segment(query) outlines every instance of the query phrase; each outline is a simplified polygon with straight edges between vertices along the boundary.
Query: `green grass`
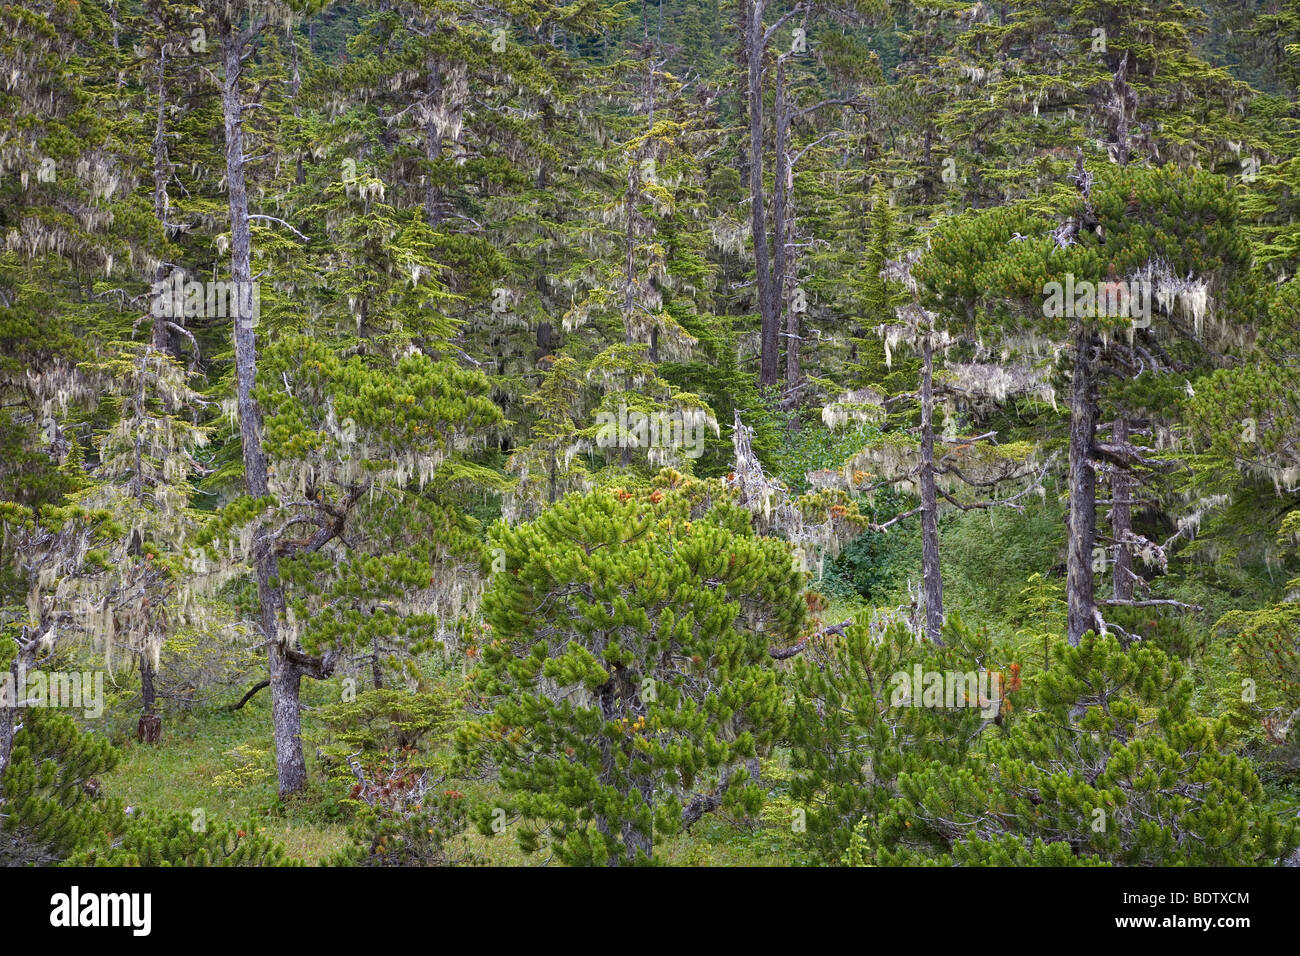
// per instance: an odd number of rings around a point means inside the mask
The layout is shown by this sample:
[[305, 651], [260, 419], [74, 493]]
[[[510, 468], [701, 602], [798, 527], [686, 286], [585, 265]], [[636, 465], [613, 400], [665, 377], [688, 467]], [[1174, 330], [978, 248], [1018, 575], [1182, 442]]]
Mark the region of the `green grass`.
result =
[[[141, 745], [132, 740], [119, 744], [123, 757], [115, 770], [101, 781], [105, 795], [122, 799], [127, 805], [147, 810], [202, 811], [209, 821], [225, 820], [239, 824], [251, 819], [267, 834], [282, 842], [290, 855], [315, 864], [336, 851], [346, 842], [346, 823], [335, 808], [334, 798], [314, 769], [313, 753], [308, 747], [308, 763], [313, 785], [307, 794], [284, 802], [278, 798], [275, 781], [269, 697], [265, 691], [238, 712], [210, 708], [165, 718], [163, 740], [157, 745]], [[304, 704], [338, 694], [327, 686], [304, 684]], [[304, 734], [314, 729], [310, 710], [304, 716]]]
[[[324, 861], [347, 843], [346, 785], [326, 779], [317, 764], [313, 745], [305, 745], [310, 781], [308, 792], [282, 801], [276, 791], [269, 697], [264, 690], [238, 713], [211, 707], [165, 718], [163, 739], [158, 745], [143, 745], [131, 740], [119, 742], [122, 758], [118, 766], [101, 780], [104, 793], [142, 810], [203, 811], [209, 821], [252, 822], [260, 831], [283, 843], [288, 854], [314, 865]], [[664, 841], [657, 850], [665, 863], [682, 866], [726, 866], [789, 865], [803, 861], [791, 825], [792, 809], [782, 794], [779, 760], [763, 762], [764, 781], [773, 785], [773, 796], [757, 820], [732, 819], [718, 813], [704, 817], [688, 834], [680, 834]], [[491, 866], [536, 866], [547, 861], [545, 850], [529, 857], [520, 850], [511, 830], [487, 837], [471, 829], [467, 843]], [[303, 683], [304, 738], [309, 740], [319, 728], [310, 708], [338, 698], [338, 681]], [[491, 805], [500, 792], [492, 782], [455, 782], [472, 803]]]

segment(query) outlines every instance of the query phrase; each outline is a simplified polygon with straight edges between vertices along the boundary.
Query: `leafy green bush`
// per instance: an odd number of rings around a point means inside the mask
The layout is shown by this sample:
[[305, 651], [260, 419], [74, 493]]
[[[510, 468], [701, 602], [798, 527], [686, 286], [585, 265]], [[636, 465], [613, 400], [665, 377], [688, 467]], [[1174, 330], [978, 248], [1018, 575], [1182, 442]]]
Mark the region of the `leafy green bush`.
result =
[[[921, 555], [918, 518], [908, 518], [885, 531], [866, 531], [848, 543], [836, 558], [826, 563], [822, 580], [814, 584], [819, 591], [837, 597], [859, 596], [877, 605], [889, 604], [904, 591], [909, 574], [913, 579], [919, 574]], [[873, 520], [880, 523], [909, 508], [905, 498], [887, 487], [875, 495]]]

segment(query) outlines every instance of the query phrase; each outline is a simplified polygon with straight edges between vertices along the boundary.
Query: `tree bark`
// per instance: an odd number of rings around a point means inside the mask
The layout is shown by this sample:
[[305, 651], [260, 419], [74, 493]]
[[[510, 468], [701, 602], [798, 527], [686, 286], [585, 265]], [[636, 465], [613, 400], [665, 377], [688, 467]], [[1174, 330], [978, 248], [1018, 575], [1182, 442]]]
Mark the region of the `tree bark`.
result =
[[380, 644], [378, 636], [372, 637], [371, 647], [372, 649], [371, 668], [371, 676], [374, 689], [381, 690], [384, 686]]
[[553, 332], [553, 326], [548, 321], [539, 321], [536, 331], [536, 343], [538, 351], [537, 361], [549, 355], [554, 351]]
[[148, 654], [141, 654], [140, 663], [142, 703], [142, 713], [148, 716], [155, 715], [156, 703], [155, 670]]
[[[9, 761], [12, 750], [14, 733], [16, 709], [4, 705], [0, 710], [0, 775], [2, 775]], [[0, 796], [4, 795], [2, 789], [0, 789]]]
[[0, 682], [0, 776], [2, 776], [11, 756], [18, 711], [16, 699], [10, 700], [10, 696], [16, 696], [21, 690], [18, 683], [19, 659], [15, 658], [11, 663], [5, 678], [9, 683]]
[[938, 525], [938, 500], [934, 461], [933, 392], [933, 345], [931, 337], [932, 329], [924, 329], [921, 336], [922, 371], [921, 388], [921, 404], [922, 412], [920, 448], [920, 473], [923, 581], [925, 598], [925, 628], [927, 639], [936, 645], [942, 646], [943, 607], [942, 578], [940, 563]]
[[[251, 238], [244, 159], [241, 95], [239, 85], [243, 52], [261, 24], [253, 24], [245, 33], [223, 16], [219, 24], [224, 70], [222, 101], [225, 142], [226, 175], [231, 223], [231, 277], [236, 296], [233, 306], [237, 400], [246, 488], [254, 499], [269, 495], [267, 460], [263, 446], [261, 412], [253, 396], [256, 376], [256, 346], [251, 265]], [[267, 646], [279, 794], [284, 797], [307, 787], [307, 772], [300, 734], [301, 720], [299, 697], [302, 669], [296, 665], [278, 623], [286, 604], [278, 573], [278, 561], [273, 542], [264, 534], [257, 534], [252, 545], [263, 635]]]
[[[1132, 568], [1132, 556], [1125, 541], [1132, 530], [1132, 510], [1129, 502], [1135, 485], [1124, 466], [1116, 465], [1111, 473], [1110, 485], [1112, 500], [1110, 515], [1112, 532], [1114, 540], [1113, 577], [1113, 597], [1117, 600], [1131, 600], [1134, 593], [1134, 584]], [[1114, 423], [1113, 435], [1114, 443], [1121, 447], [1127, 444], [1129, 439], [1129, 421], [1121, 414]]]
[[792, 185], [792, 170], [789, 149], [791, 113], [788, 101], [783, 60], [778, 56], [776, 78], [775, 158], [773, 212], [774, 260], [774, 299], [778, 306], [777, 321], [780, 321], [780, 308], [785, 307], [786, 355], [786, 383], [789, 388], [795, 386], [801, 377], [800, 358], [800, 340], [801, 314], [786, 301], [788, 293], [793, 292], [792, 259], [790, 252], [790, 192]]
[[[165, 69], [167, 44], [160, 45], [157, 64], [156, 76], [158, 102], [152, 151], [153, 167], [153, 204], [155, 216], [165, 230], [168, 219], [169, 201], [166, 188], [169, 171], [165, 135], [166, 96]], [[170, 354], [170, 332], [167, 325], [167, 310], [158, 307], [153, 302], [152, 315], [152, 347]], [[160, 261], [154, 272], [155, 289], [159, 289], [166, 276], [166, 264]], [[178, 322], [181, 317], [173, 316]]]
[[[616, 788], [624, 799], [637, 792], [650, 810], [653, 827], [654, 792], [653, 779], [649, 773], [635, 773], [636, 766], [645, 766], [644, 757], [636, 753], [629, 741], [616, 742], [601, 738], [598, 745], [601, 753], [601, 771], [599, 777], [601, 785]], [[595, 690], [596, 703], [605, 722], [637, 717], [636, 690], [622, 667], [615, 667], [609, 678]], [[613, 867], [635, 862], [639, 851], [650, 857], [653, 850], [653, 831], [641, 831], [632, 820], [620, 820], [617, 835], [604, 815], [596, 815], [597, 831], [607, 836], [615, 836], [622, 844], [622, 852], [610, 853], [606, 865]], [[622, 759], [626, 761], [626, 768], [619, 771], [614, 747], [622, 747]]]
[[18, 653], [10, 663], [7, 675], [8, 685], [0, 681], [0, 776], [10, 760], [26, 690], [19, 678], [28, 675], [36, 664], [38, 646], [48, 627], [44, 624], [20, 646]]
[[1067, 634], [1071, 646], [1078, 646], [1084, 633], [1095, 628], [1095, 600], [1092, 564], [1096, 522], [1095, 469], [1092, 454], [1096, 425], [1094, 333], [1088, 325], [1081, 323], [1077, 331], [1070, 405], [1071, 410], [1069, 444], [1069, 529], [1067, 559]]
[[761, 326], [760, 385], [776, 385], [779, 377], [779, 304], [776, 300], [766, 223], [766, 201], [763, 182], [763, 129], [764, 121], [762, 88], [763, 28], [763, 13], [766, 0], [747, 0], [748, 15], [745, 37], [748, 84], [749, 161], [751, 205], [751, 225]]
[[[626, 861], [630, 864], [635, 864], [640, 853], [648, 859], [653, 856], [653, 835], [651, 831], [644, 831], [638, 828], [633, 821], [628, 820], [623, 823], [621, 834], [626, 854]], [[654, 802], [653, 781], [648, 775], [633, 775], [633, 786], [640, 796], [653, 815]], [[630, 757], [633, 764], [644, 762], [644, 758], [634, 754]]]

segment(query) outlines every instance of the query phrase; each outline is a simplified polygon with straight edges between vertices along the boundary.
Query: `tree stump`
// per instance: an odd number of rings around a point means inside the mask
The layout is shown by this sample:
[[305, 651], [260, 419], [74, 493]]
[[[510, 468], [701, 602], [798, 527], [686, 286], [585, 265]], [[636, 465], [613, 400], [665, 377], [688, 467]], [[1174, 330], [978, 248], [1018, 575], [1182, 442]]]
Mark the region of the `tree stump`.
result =
[[157, 743], [161, 736], [162, 720], [158, 715], [147, 714], [142, 716], [139, 721], [137, 731], [137, 739], [144, 743]]

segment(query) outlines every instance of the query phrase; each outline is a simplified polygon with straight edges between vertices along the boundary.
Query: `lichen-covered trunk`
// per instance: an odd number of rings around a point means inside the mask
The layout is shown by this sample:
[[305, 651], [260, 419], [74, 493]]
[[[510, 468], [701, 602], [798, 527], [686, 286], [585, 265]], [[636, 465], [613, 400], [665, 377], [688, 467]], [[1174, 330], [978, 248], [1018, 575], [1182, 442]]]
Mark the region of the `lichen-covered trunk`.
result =
[[1094, 334], [1090, 327], [1081, 323], [1076, 335], [1074, 363], [1070, 402], [1069, 463], [1069, 520], [1067, 554], [1067, 636], [1071, 646], [1078, 646], [1084, 633], [1095, 627], [1095, 600], [1092, 562], [1096, 523], [1095, 468], [1092, 456], [1096, 425]]
[[943, 606], [942, 581], [939, 551], [938, 518], [938, 499], [934, 460], [934, 442], [933, 345], [928, 334], [922, 333], [922, 358], [921, 403], [922, 407], [920, 481], [921, 502], [922, 558], [925, 609], [925, 630], [928, 641], [942, 646]]
[[772, 296], [777, 305], [776, 322], [780, 323], [782, 306], [785, 312], [786, 352], [786, 383], [789, 388], [797, 384], [800, 374], [800, 352], [799, 347], [800, 313], [787, 302], [786, 298], [793, 288], [789, 242], [790, 194], [792, 183], [791, 159], [789, 153], [789, 133], [791, 118], [787, 99], [784, 63], [778, 58], [776, 76], [773, 211], [773, 249], [774, 255]]
[[437, 58], [431, 58], [426, 65], [428, 74], [426, 96], [426, 114], [424, 126], [425, 142], [425, 158], [431, 166], [427, 174], [425, 203], [426, 221], [432, 228], [438, 228], [442, 221], [442, 191], [437, 184], [436, 168], [442, 153], [442, 133], [439, 124], [442, 118], [438, 113], [443, 97], [441, 65]]
[[372, 655], [371, 660], [371, 676], [374, 689], [379, 690], [384, 688], [382, 660], [381, 653], [381, 647], [378, 635], [372, 637], [371, 646]]
[[[1113, 566], [1113, 597], [1117, 600], [1131, 600], [1134, 593], [1134, 581], [1132, 555], [1125, 541], [1131, 533], [1132, 517], [1131, 498], [1135, 484], [1126, 469], [1117, 466], [1112, 475], [1110, 484], [1112, 501], [1110, 514], [1112, 533], [1115, 542]], [[1114, 444], [1122, 448], [1129, 443], [1129, 422], [1121, 415], [1115, 420], [1113, 436]]]
[[[165, 231], [168, 218], [169, 202], [166, 188], [169, 174], [165, 121], [167, 100], [166, 93], [165, 73], [167, 44], [160, 46], [156, 71], [156, 79], [158, 100], [152, 149], [153, 171], [153, 204], [155, 216]], [[170, 337], [165, 310], [155, 305], [152, 310], [152, 347], [161, 351], [169, 351]], [[166, 279], [166, 264], [160, 260], [154, 272], [155, 288]]]
[[762, 92], [763, 16], [764, 0], [748, 0], [745, 41], [748, 76], [747, 106], [749, 130], [749, 152], [751, 227], [759, 308], [761, 319], [760, 385], [776, 385], [779, 377], [779, 309], [771, 264], [766, 223], [766, 203], [763, 180], [763, 97]]
[[9, 666], [8, 672], [0, 675], [0, 776], [11, 758], [15, 734], [21, 725], [22, 702], [26, 696], [25, 679], [34, 667], [36, 660], [36, 651], [45, 628], [41, 627], [34, 638], [30, 638], [22, 645]]
[[284, 645], [273, 645], [269, 650], [270, 686], [279, 796], [284, 796], [304, 790], [307, 785], [307, 772], [301, 737], [301, 709], [300, 700], [301, 674], [288, 658]]
[[[0, 783], [2, 783], [3, 772], [7, 766], [12, 751], [16, 712], [15, 708], [4, 706], [0, 708]], [[3, 791], [0, 787], [0, 796], [3, 796]]]
[[12, 752], [17, 714], [16, 699], [10, 699], [18, 692], [18, 661], [11, 662], [8, 674], [0, 678], [0, 779], [8, 763]]
[[155, 715], [156, 703], [155, 670], [148, 654], [141, 654], [140, 663], [142, 706], [142, 713], [147, 716]]
[[[241, 94], [239, 87], [242, 54], [246, 41], [233, 23], [221, 21], [221, 41], [225, 75], [222, 96], [226, 169], [231, 231], [231, 277], [234, 293], [233, 303], [236, 386], [245, 481], [249, 495], [257, 499], [269, 494], [267, 463], [262, 441], [261, 413], [253, 395], [257, 362], [251, 264], [251, 236], [245, 173]], [[291, 661], [278, 625], [285, 598], [279, 585], [278, 562], [272, 543], [261, 535], [254, 537], [252, 561], [256, 577], [262, 628], [267, 648], [279, 791], [282, 796], [304, 789], [308, 781], [300, 734], [301, 719], [299, 697], [301, 674]]]

